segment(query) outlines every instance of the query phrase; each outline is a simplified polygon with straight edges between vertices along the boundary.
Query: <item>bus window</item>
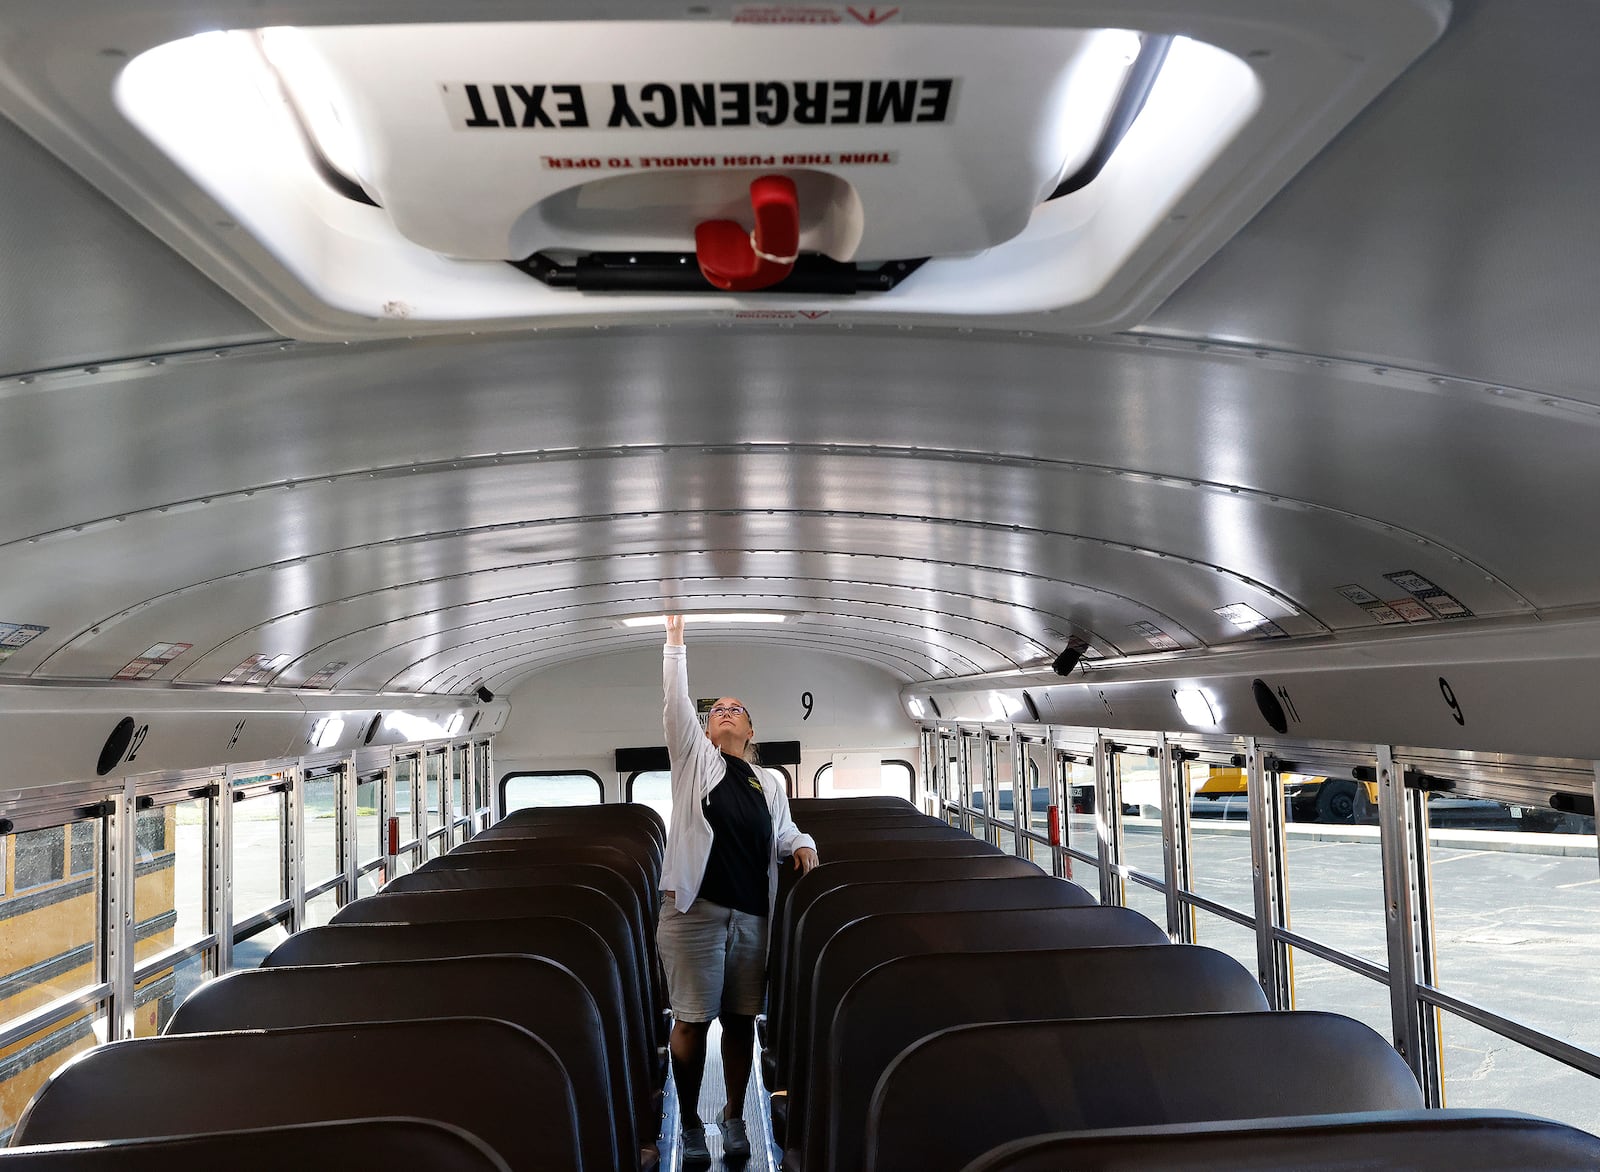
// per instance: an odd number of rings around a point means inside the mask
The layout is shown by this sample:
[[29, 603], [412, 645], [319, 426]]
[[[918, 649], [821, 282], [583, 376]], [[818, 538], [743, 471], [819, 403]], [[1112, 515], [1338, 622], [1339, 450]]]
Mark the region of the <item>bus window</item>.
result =
[[1065, 851], [1065, 874], [1090, 892], [1097, 901], [1100, 897], [1099, 844], [1094, 802], [1095, 784], [1095, 770], [1092, 761], [1082, 760], [1075, 752], [1073, 761], [1061, 759], [1062, 785], [1067, 807], [1062, 820]]
[[399, 819], [399, 853], [403, 856], [412, 856], [421, 840], [421, 815], [417, 798], [419, 760], [415, 755], [396, 760], [392, 773], [393, 807], [384, 816]]
[[1166, 870], [1161, 817], [1161, 770], [1159, 761], [1141, 750], [1114, 753], [1117, 787], [1123, 815], [1123, 862], [1129, 867], [1130, 877], [1125, 887], [1125, 901], [1128, 906], [1140, 911], [1163, 927], [1169, 926], [1165, 893]]
[[[459, 745], [451, 752], [451, 783], [450, 787], [452, 816], [455, 823], [465, 823], [469, 813], [467, 788], [469, 784], [468, 761], [468, 747]], [[463, 825], [458, 832], [459, 837], [465, 837]]]
[[507, 814], [519, 809], [537, 807], [594, 805], [603, 803], [602, 784], [598, 776], [590, 772], [533, 771], [507, 774], [500, 782], [502, 806]]
[[[58, 999], [95, 984], [100, 969], [101, 937], [99, 819], [25, 830], [0, 838], [0, 1027], [6, 1026]], [[0, 1144], [5, 1142], [29, 1098], [59, 1065], [96, 1042], [96, 1023], [103, 1024], [100, 1006], [92, 1005], [76, 1015], [0, 1047]]]
[[1191, 888], [1195, 894], [1237, 913], [1239, 919], [1229, 919], [1202, 906], [1193, 905], [1194, 942], [1225, 951], [1253, 972], [1258, 966], [1254, 912], [1255, 906], [1250, 819], [1245, 769], [1193, 760], [1183, 762], [1184, 782], [1181, 792], [1189, 795]]
[[834, 762], [824, 763], [815, 774], [815, 790], [818, 797], [886, 795], [913, 800], [915, 775], [911, 763], [898, 759], [883, 759], [880, 764], [880, 772], [877, 781], [854, 781], [848, 786], [834, 786]]
[[382, 772], [358, 777], [356, 799], [356, 849], [358, 866], [363, 869], [380, 863], [383, 850], [381, 826]]
[[658, 813], [666, 824], [670, 825], [671, 813], [673, 804], [671, 795], [670, 772], [665, 770], [649, 770], [634, 773], [629, 777], [627, 785], [628, 801], [647, 805]]
[[136, 962], [172, 947], [192, 943], [207, 934], [209, 881], [205, 864], [208, 835], [207, 799], [201, 798], [140, 810], [135, 823], [136, 851], [135, 908]]
[[266, 792], [233, 803], [233, 914], [236, 923], [287, 898], [285, 875], [285, 795], [280, 792]]
[[305, 778], [302, 783], [303, 837], [303, 868], [306, 889], [311, 889], [339, 876], [342, 870], [340, 856], [340, 822], [342, 769]]
[[[1525, 805], [1473, 793], [1470, 781], [1449, 793], [1430, 794], [1425, 802], [1436, 985], [1446, 994], [1589, 1051], [1600, 1051], [1600, 1028], [1591, 1009], [1594, 975], [1600, 962], [1600, 884], [1595, 877], [1595, 820], [1557, 812], [1545, 804]], [[1600, 1128], [1600, 1109], [1592, 1079], [1464, 1017], [1445, 1011], [1440, 1018], [1446, 1103], [1453, 1107], [1506, 1106], [1517, 1086], [1539, 1086], [1537, 1112], [1590, 1131]]]
[[443, 852], [445, 813], [443, 809], [442, 780], [445, 763], [445, 753], [441, 751], [427, 754], [425, 760], [425, 818], [426, 830], [429, 837], [428, 854], [431, 858]]

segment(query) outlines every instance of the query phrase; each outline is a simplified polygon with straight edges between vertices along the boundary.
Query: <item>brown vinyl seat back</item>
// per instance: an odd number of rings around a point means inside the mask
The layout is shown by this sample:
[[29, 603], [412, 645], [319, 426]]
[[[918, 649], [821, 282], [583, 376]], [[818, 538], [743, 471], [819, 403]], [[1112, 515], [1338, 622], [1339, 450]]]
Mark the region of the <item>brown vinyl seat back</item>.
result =
[[504, 825], [518, 822], [545, 823], [581, 822], [586, 824], [642, 826], [663, 846], [666, 838], [666, 825], [658, 812], [648, 805], [636, 802], [628, 802], [576, 807], [532, 807], [511, 812], [494, 825]]
[[891, 795], [867, 795], [823, 798], [790, 798], [791, 812], [797, 823], [802, 815], [817, 811], [846, 810], [888, 810], [909, 809], [915, 811], [915, 807], [908, 800]]
[[234, 971], [202, 985], [179, 1006], [165, 1032], [174, 1035], [395, 1020], [469, 1016], [499, 1019], [524, 1028], [550, 1046], [571, 1080], [577, 1112], [579, 1140], [586, 1166], [630, 1167], [636, 1159], [634, 1128], [621, 1062], [610, 1063], [597, 1004], [572, 971], [549, 959], [529, 956], [482, 956], [477, 957]]
[[514, 1169], [537, 1168], [560, 1172], [583, 1172], [571, 1082], [552, 1048], [526, 1030], [496, 1019], [452, 1018], [132, 1039], [94, 1047], [59, 1068], [22, 1114], [13, 1137], [13, 1144], [63, 1143], [197, 1133], [395, 1115], [437, 1119], [476, 1136]]
[[[1265, 1012], [1269, 1005], [1254, 976], [1226, 954], [1202, 946], [1168, 944], [1152, 922], [1123, 907], [1066, 908], [1056, 912], [1056, 930], [1040, 932], [1064, 942], [1046, 949], [1034, 935], [1014, 940], [1016, 950], [904, 955], [863, 971], [842, 996], [830, 1021], [822, 1025], [812, 1060], [804, 1130], [794, 1131], [797, 1102], [791, 1103], [790, 1134], [800, 1136], [805, 1167], [859, 1167], [869, 1102], [878, 1080], [897, 1055], [922, 1037], [958, 1025], [1039, 1018], [1118, 1017], [1228, 1012]], [[872, 925], [876, 917], [853, 924], [841, 937]], [[908, 987], [918, 991], [914, 998], [904, 996]]]
[[281, 1172], [286, 1168], [345, 1168], [378, 1167], [406, 1168], [407, 1172], [511, 1172], [507, 1164], [480, 1140], [461, 1129], [431, 1120], [388, 1117], [81, 1144], [0, 1149], [0, 1168], [8, 1172], [218, 1172]]
[[[831, 841], [826, 847], [818, 846], [820, 866], [857, 859], [895, 859], [990, 856], [1005, 857], [999, 848], [965, 835], [945, 836], [920, 834], [913, 838], [880, 839], [872, 838]], [[791, 891], [797, 885], [800, 875], [791, 865], [781, 865], [779, 871], [774, 913], [780, 921]], [[773, 967], [770, 971], [775, 975], [783, 970]]]
[[466, 866], [491, 868], [505, 866], [581, 864], [603, 866], [624, 878], [654, 919], [659, 911], [658, 885], [639, 856], [617, 847], [574, 839], [546, 839], [527, 841], [511, 839], [485, 839], [480, 836], [458, 845], [446, 854], [427, 860], [413, 874]]
[[[977, 855], [939, 858], [886, 859], [870, 858], [837, 861], [818, 866], [795, 882], [786, 902], [775, 911], [769, 951], [772, 973], [782, 972], [795, 922], [821, 894], [850, 883], [893, 880], [906, 882], [975, 876], [1036, 875], [1042, 873], [1031, 862], [1011, 856]], [[775, 1023], [782, 1014], [783, 983], [774, 979], [769, 990], [768, 1017]]]
[[863, 916], [894, 911], [934, 911], [999, 910], [1012, 908], [1093, 906], [1096, 900], [1083, 888], [1066, 880], [1042, 874], [1020, 877], [981, 877], [915, 882], [865, 882], [838, 887], [819, 896], [796, 922], [789, 952], [782, 1019], [778, 1023], [774, 1053], [780, 1088], [790, 1088], [789, 1065], [801, 1038], [809, 1036], [816, 968], [823, 948], [840, 929]]
[[1381, 1172], [1443, 1167], [1455, 1172], [1511, 1172], [1530, 1168], [1547, 1172], [1589, 1172], [1600, 1167], [1600, 1138], [1567, 1125], [1519, 1113], [1461, 1109], [1435, 1109], [1236, 1121], [1206, 1124], [1054, 1134], [1013, 1141], [978, 1158], [964, 1172], [1058, 1172], [1062, 1168], [1139, 1169], [1143, 1172], [1262, 1172], [1290, 1168], [1312, 1172]]
[[[821, 1158], [826, 1149], [826, 1131], [836, 1113], [829, 1106], [831, 1081], [839, 1072], [830, 1071], [825, 1055], [835, 1018], [856, 978], [883, 963], [897, 958], [945, 953], [1167, 944], [1166, 933], [1143, 914], [1127, 908], [1076, 905], [1063, 907], [960, 911], [897, 911], [865, 916], [843, 926], [824, 946], [818, 963], [828, 971], [819, 974], [818, 1003], [833, 1007], [811, 1017], [810, 1049], [803, 1053], [784, 1106], [785, 1139], [796, 1160]], [[877, 1078], [874, 1074], [858, 1101], [847, 1104], [857, 1139], [864, 1128], [866, 1104]], [[880, 1069], [900, 1051], [898, 1046], [881, 1056]]]
[[340, 909], [331, 919], [333, 925], [368, 923], [412, 923], [515, 918], [542, 915], [566, 916], [586, 924], [601, 936], [618, 960], [625, 1000], [642, 1008], [649, 1006], [649, 979], [644, 959], [634, 949], [632, 932], [624, 914], [608, 896], [591, 888], [565, 886], [504, 889], [382, 893], [361, 898]]
[[1301, 1010], [1289, 1013], [1233, 1013], [992, 1023], [953, 1027], [917, 1041], [896, 1057], [880, 1079], [870, 1104], [862, 1167], [872, 1172], [915, 1167], [923, 1172], [956, 1172], [990, 1149], [1017, 1138], [1049, 1132], [1376, 1110], [1417, 1110], [1423, 1106], [1421, 1092], [1408, 1067], [1388, 1042], [1362, 1023], [1333, 1014]]
[[[658, 984], [654, 923], [635, 890], [624, 877], [603, 866], [592, 864], [540, 864], [529, 861], [522, 865], [514, 858], [503, 865], [482, 866], [468, 861], [398, 876], [383, 887], [385, 893], [432, 891], [503, 889], [569, 885], [589, 887], [601, 891], [622, 909], [629, 925], [634, 949], [645, 958], [650, 977], [648, 1013], [652, 1021], [659, 1020], [666, 1005], [663, 988]], [[477, 855], [478, 860], [498, 858], [494, 854]]]
[[640, 1005], [625, 1001], [619, 963], [606, 942], [590, 926], [563, 916], [534, 917], [429, 923], [326, 925], [302, 930], [283, 941], [265, 958], [262, 969], [291, 966], [362, 964], [375, 962], [436, 959], [483, 955], [530, 955], [551, 958], [575, 973], [600, 1008], [607, 1052], [623, 1056], [636, 1129], [647, 1143], [654, 1138], [660, 1123], [659, 1111], [652, 1110], [651, 1096], [658, 1069]]
[[586, 827], [576, 824], [502, 824], [481, 832], [456, 849], [492, 849], [496, 844], [519, 845], [526, 849], [536, 849], [534, 845], [607, 846], [621, 850], [636, 859], [645, 871], [650, 882], [658, 884], [663, 862], [663, 848], [651, 835], [623, 830]]

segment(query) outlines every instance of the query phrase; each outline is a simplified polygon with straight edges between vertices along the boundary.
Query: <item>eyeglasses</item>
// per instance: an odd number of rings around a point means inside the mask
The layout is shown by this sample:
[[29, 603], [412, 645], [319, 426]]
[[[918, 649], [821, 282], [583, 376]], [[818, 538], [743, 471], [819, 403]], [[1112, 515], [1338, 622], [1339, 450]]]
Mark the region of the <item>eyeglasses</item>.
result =
[[708, 713], [709, 716], [726, 715], [733, 716], [737, 716], [741, 715], [748, 716], [748, 711], [745, 707], [734, 705], [736, 706], [716, 706], [711, 708]]

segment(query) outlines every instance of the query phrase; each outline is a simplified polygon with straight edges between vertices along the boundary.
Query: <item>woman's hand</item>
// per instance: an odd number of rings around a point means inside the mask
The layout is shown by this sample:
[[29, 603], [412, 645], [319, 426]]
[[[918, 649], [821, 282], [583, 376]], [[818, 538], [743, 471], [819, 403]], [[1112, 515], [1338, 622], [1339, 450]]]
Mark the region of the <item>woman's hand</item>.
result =
[[803, 875], [817, 866], [819, 861], [816, 851], [809, 847], [802, 846], [796, 849], [792, 857], [794, 866]]
[[684, 618], [680, 615], [665, 615], [666, 643], [669, 646], [684, 646]]

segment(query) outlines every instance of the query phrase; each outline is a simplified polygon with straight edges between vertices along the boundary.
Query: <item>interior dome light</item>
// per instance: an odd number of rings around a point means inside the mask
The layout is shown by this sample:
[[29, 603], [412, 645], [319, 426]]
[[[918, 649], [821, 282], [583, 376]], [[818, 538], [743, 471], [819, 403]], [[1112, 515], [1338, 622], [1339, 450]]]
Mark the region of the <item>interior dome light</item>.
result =
[[1217, 723], [1216, 715], [1208, 698], [1204, 692], [1198, 689], [1178, 689], [1174, 695], [1180, 714], [1186, 723], [1195, 728], [1214, 728]]

